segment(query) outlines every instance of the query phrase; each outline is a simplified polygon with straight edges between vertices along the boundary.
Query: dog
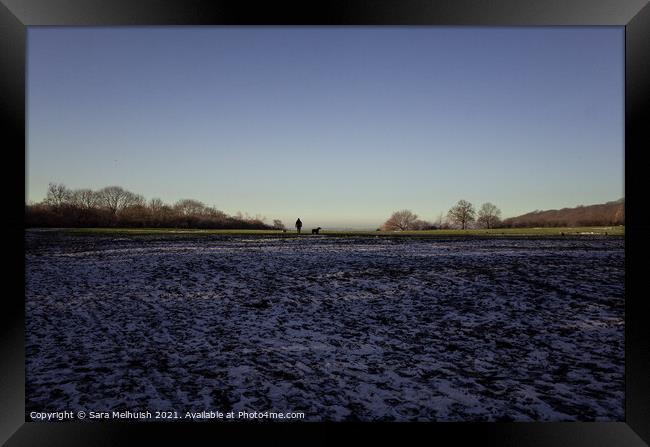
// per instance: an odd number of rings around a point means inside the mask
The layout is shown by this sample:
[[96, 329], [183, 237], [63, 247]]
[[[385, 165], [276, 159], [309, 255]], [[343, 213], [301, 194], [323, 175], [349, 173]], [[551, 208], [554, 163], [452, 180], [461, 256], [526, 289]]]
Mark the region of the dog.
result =
[[321, 229], [321, 227], [319, 227], [311, 230], [312, 234], [319, 234], [319, 232]]

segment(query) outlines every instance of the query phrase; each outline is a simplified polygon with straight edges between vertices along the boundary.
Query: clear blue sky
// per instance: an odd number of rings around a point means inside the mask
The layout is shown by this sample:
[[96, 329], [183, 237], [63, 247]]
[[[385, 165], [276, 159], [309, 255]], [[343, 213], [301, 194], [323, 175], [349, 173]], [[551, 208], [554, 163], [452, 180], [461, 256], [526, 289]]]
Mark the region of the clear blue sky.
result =
[[27, 201], [42, 201], [49, 182], [62, 182], [71, 188], [97, 188], [116, 184], [150, 198], [159, 197], [168, 202], [192, 197], [229, 213], [240, 211], [283, 220], [289, 226], [300, 216], [306, 227], [376, 227], [394, 211], [405, 207], [432, 221], [462, 197], [478, 206], [487, 200], [499, 205], [505, 218], [529, 211], [604, 202], [624, 197], [624, 29], [620, 27], [580, 28], [364, 27], [294, 27], [78, 28], [33, 27], [28, 30], [28, 100]]

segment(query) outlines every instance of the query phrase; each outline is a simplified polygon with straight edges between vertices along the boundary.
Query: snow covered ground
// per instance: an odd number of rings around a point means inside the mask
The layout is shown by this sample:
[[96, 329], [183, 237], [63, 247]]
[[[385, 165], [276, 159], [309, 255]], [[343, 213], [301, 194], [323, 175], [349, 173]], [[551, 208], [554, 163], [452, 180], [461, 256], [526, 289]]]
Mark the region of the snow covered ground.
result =
[[568, 420], [624, 420], [624, 239], [582, 236], [571, 239], [436, 239], [308, 236], [300, 238], [203, 236], [158, 236], [118, 237], [29, 231], [26, 239], [27, 411], [81, 410], [270, 411], [303, 411], [307, 420], [563, 421]]

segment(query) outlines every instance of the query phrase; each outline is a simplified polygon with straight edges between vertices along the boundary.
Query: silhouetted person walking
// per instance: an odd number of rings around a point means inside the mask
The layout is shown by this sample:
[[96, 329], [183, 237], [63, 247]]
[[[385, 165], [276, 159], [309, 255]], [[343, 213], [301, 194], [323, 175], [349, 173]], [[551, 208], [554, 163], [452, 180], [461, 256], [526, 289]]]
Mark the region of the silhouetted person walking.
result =
[[298, 218], [295, 224], [297, 231], [298, 234], [300, 234], [302, 226], [302, 223], [300, 219]]

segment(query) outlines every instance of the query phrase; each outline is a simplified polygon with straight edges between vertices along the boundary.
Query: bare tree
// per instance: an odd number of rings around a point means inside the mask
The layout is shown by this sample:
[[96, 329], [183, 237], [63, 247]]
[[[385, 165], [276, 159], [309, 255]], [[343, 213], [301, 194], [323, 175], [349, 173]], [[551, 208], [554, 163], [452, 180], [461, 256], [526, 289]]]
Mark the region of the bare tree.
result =
[[285, 230], [286, 228], [282, 221], [279, 219], [274, 219], [273, 222], [273, 228], [277, 230]]
[[161, 225], [166, 222], [168, 222], [173, 218], [175, 214], [173, 208], [163, 202], [160, 198], [154, 198], [149, 201], [148, 205], [148, 209], [151, 217], [151, 222], [156, 225]]
[[405, 209], [398, 211], [394, 212], [388, 220], [382, 225], [382, 229], [388, 231], [395, 231], [397, 230], [402, 231], [407, 230], [414, 229], [414, 225], [417, 220], [418, 216], [409, 210]]
[[111, 186], [101, 189], [98, 193], [99, 201], [102, 205], [110, 210], [112, 214], [118, 214], [116, 213], [130, 206], [141, 205], [144, 203], [144, 198], [140, 195], [135, 194], [118, 186]]
[[458, 225], [460, 225], [462, 229], [466, 229], [467, 225], [475, 220], [475, 211], [473, 206], [470, 202], [463, 200], [459, 200], [456, 205], [449, 210], [448, 214], [448, 218], [453, 222]]
[[124, 190], [120, 187], [114, 186], [112, 187], [106, 187], [102, 189], [98, 192], [100, 200], [101, 205], [109, 209], [112, 214], [116, 214], [118, 207], [121, 195]]
[[95, 192], [90, 189], [79, 189], [72, 192], [71, 199], [72, 204], [80, 208], [85, 209], [92, 209], [98, 206], [100, 199], [99, 195]]
[[148, 206], [151, 212], [155, 214], [156, 214], [160, 213], [165, 205], [163, 201], [159, 198], [151, 198], [149, 202]]
[[124, 207], [132, 207], [130, 206], [142, 207], [142, 208], [146, 207], [146, 201], [143, 195], [128, 192], [126, 199], [124, 201]]
[[71, 198], [72, 193], [64, 184], [60, 183], [49, 183], [45, 201], [46, 204], [51, 206], [55, 208], [59, 208], [66, 204], [68, 204]]
[[209, 206], [211, 207], [206, 207], [203, 212], [205, 215], [218, 220], [226, 220], [228, 217], [226, 213], [220, 210], [219, 210], [214, 206]]
[[180, 214], [184, 216], [197, 216], [203, 214], [206, 208], [202, 202], [196, 200], [190, 199], [182, 199], [174, 204], [174, 210]]
[[478, 217], [477, 222], [482, 226], [487, 229], [494, 228], [500, 222], [501, 210], [495, 205], [489, 202], [482, 205], [478, 212]]

